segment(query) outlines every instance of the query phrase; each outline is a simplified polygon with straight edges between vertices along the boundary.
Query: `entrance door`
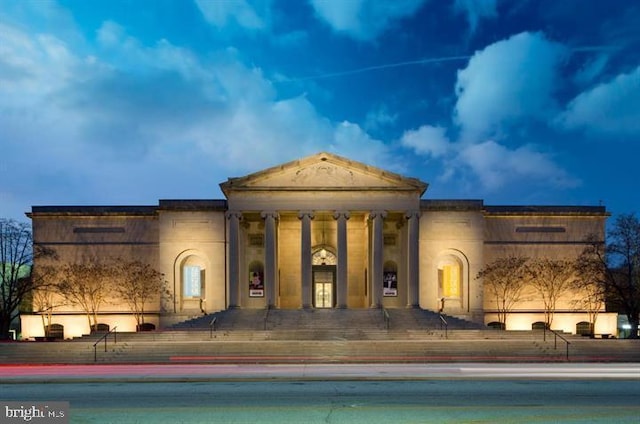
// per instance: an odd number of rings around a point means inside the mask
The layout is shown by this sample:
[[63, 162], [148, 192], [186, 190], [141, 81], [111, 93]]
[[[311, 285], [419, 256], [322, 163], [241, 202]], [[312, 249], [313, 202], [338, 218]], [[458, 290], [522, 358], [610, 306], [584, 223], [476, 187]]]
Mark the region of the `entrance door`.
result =
[[334, 300], [336, 268], [337, 267], [328, 265], [313, 266], [313, 299], [315, 308], [333, 308], [335, 299]]

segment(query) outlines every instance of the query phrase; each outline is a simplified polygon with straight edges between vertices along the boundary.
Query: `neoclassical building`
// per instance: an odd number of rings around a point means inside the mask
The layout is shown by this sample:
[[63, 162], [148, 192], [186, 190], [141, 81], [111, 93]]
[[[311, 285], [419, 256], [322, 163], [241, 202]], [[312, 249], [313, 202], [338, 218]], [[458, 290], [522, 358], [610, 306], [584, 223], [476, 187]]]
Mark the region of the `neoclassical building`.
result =
[[[220, 184], [225, 200], [161, 200], [153, 206], [34, 206], [28, 216], [32, 219], [34, 243], [56, 250], [61, 262], [76, 262], [94, 258], [127, 258], [145, 261], [164, 274], [170, 297], [148, 305], [146, 321], [162, 327], [199, 315], [234, 308], [396, 308], [419, 307], [487, 324], [497, 321], [493, 300], [483, 294], [483, 281], [475, 277], [485, 264], [503, 255], [520, 254], [531, 257], [574, 257], [582, 251], [586, 235], [594, 234], [604, 238], [607, 210], [601, 206], [487, 206], [480, 200], [444, 200], [422, 199], [428, 187], [427, 183], [332, 154], [320, 153], [238, 178], [231, 178]], [[544, 316], [541, 301], [531, 298], [518, 304], [508, 323], [508, 329], [529, 329]], [[553, 327], [574, 333], [578, 324], [587, 320], [586, 312], [575, 308], [573, 293], [560, 300]], [[66, 338], [89, 332], [88, 325], [78, 307], [67, 305], [56, 308], [53, 321], [64, 326]], [[100, 321], [125, 331], [136, 327], [127, 305], [115, 298], [100, 311]], [[38, 314], [22, 316], [23, 337], [39, 336], [45, 332]], [[601, 312], [596, 325], [596, 332], [616, 334], [616, 315]]]

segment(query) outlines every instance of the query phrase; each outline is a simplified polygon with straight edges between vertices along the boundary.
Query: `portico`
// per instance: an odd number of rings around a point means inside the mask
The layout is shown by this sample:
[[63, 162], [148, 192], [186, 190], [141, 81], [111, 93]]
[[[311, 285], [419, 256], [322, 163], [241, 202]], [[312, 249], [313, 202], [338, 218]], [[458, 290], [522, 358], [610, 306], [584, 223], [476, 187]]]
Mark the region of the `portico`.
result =
[[[232, 178], [220, 185], [230, 206], [227, 214], [229, 233], [229, 307], [256, 307], [295, 308], [326, 307], [349, 308], [380, 307], [384, 302], [394, 306], [416, 306], [418, 302], [419, 215], [420, 199], [427, 187], [425, 183], [357, 163], [326, 153], [320, 154], [241, 178]], [[247, 277], [252, 264], [264, 278], [264, 291], [251, 294]], [[393, 287], [384, 288], [384, 275], [393, 280]]]

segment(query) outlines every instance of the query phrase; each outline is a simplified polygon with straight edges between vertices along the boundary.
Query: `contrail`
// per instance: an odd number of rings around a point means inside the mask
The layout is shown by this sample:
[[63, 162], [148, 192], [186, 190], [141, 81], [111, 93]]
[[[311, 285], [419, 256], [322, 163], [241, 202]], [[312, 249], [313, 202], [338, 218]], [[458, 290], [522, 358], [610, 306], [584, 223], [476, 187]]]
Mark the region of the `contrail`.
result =
[[434, 58], [428, 58], [409, 61], [371, 66], [346, 71], [342, 71], [311, 76], [296, 78], [283, 79], [275, 82], [281, 83], [286, 82], [293, 82], [313, 80], [337, 77], [358, 74], [377, 70], [394, 68], [414, 65], [423, 64], [444, 62], [465, 60], [473, 57], [469, 55], [465, 55], [463, 56], [450, 56]]

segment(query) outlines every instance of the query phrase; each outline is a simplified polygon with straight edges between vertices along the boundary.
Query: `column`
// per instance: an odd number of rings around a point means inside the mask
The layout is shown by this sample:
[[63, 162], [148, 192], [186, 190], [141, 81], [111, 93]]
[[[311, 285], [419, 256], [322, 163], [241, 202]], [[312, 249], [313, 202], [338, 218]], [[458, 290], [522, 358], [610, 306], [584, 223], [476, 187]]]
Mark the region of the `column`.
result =
[[347, 226], [347, 221], [350, 217], [349, 212], [343, 211], [336, 211], [333, 216], [337, 221], [337, 276], [336, 301], [338, 308], [346, 308], [348, 301], [348, 259]]
[[277, 213], [273, 211], [266, 211], [261, 213], [261, 217], [265, 220], [265, 237], [264, 241], [265, 255], [265, 286], [267, 307], [272, 308], [276, 306], [275, 300], [276, 300], [277, 265], [276, 258], [276, 221], [278, 217]]
[[298, 217], [301, 221], [301, 299], [303, 308], [310, 308], [312, 304], [312, 263], [311, 240], [311, 221], [314, 217], [313, 213], [308, 211], [300, 211]]
[[372, 255], [371, 284], [371, 307], [380, 307], [383, 287], [383, 220], [387, 214], [385, 211], [372, 211], [369, 216], [372, 224]]
[[405, 217], [408, 222], [408, 229], [407, 264], [407, 307], [410, 308], [417, 307], [419, 303], [419, 227], [420, 211], [413, 210], [406, 212]]
[[242, 213], [235, 211], [230, 211], [225, 214], [229, 222], [229, 251], [228, 256], [229, 265], [228, 308], [234, 308], [239, 306], [239, 287], [240, 275], [239, 252], [239, 224], [242, 217]]

